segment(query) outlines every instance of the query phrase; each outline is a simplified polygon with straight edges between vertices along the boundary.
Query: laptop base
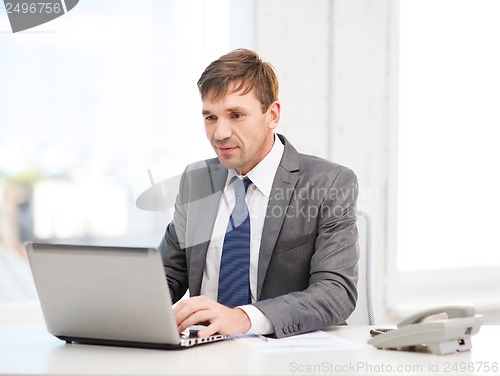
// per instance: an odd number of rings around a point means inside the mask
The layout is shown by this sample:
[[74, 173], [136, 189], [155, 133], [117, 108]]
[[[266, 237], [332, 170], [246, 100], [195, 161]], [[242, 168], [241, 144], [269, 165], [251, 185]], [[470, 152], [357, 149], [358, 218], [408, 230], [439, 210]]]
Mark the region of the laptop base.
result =
[[55, 336], [59, 339], [66, 342], [66, 344], [80, 344], [105, 346], [152, 349], [165, 350], [177, 350], [190, 348], [191, 346], [205, 344], [227, 339], [230, 336], [224, 335], [216, 335], [206, 338], [183, 338], [180, 343], [176, 344], [157, 343], [132, 341], [114, 340], [90, 338], [86, 338], [62, 336]]

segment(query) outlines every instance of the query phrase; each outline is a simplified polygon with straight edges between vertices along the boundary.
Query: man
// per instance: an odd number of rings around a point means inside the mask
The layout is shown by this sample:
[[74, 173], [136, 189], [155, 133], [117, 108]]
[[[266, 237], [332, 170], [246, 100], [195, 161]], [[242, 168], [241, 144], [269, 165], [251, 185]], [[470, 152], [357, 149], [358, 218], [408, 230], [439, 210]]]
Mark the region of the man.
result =
[[274, 133], [280, 119], [280, 104], [278, 100], [278, 83], [274, 69], [251, 50], [239, 49], [222, 56], [207, 67], [198, 81], [206, 134], [218, 157], [189, 165], [182, 177], [173, 218], [160, 245], [169, 286], [174, 301], [180, 300], [188, 289], [191, 297], [179, 302], [174, 311], [180, 331], [200, 322], [208, 325], [197, 333], [202, 337], [218, 332], [224, 334], [252, 333], [282, 337], [320, 329], [336, 324], [343, 324], [355, 308], [358, 252], [356, 220], [357, 180], [352, 170], [322, 159], [298, 153], [285, 137]]

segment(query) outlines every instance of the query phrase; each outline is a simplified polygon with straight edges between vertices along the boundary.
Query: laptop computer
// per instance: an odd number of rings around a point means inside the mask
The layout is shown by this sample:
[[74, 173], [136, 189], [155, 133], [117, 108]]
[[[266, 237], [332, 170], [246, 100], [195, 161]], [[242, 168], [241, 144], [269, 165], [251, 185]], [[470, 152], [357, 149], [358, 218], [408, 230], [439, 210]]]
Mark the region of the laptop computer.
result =
[[160, 252], [152, 248], [136, 248], [27, 243], [26, 247], [31, 268], [48, 332], [67, 343], [76, 343], [164, 349], [180, 349], [221, 340], [230, 337], [225, 335], [216, 335], [206, 338], [199, 338], [195, 335], [185, 336], [179, 334], [172, 307], [171, 299]]

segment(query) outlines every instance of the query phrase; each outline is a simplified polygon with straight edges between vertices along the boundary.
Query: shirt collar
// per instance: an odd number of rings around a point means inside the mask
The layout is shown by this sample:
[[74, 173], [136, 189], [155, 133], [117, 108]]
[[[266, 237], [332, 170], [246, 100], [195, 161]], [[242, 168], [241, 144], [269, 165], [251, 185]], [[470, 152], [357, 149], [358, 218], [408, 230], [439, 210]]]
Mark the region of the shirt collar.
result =
[[[275, 137], [273, 146], [269, 153], [250, 171], [246, 175], [252, 182], [255, 186], [266, 198], [270, 197], [273, 181], [284, 152], [284, 146], [279, 137]], [[234, 169], [229, 169], [226, 184], [226, 188], [234, 177], [240, 177]]]

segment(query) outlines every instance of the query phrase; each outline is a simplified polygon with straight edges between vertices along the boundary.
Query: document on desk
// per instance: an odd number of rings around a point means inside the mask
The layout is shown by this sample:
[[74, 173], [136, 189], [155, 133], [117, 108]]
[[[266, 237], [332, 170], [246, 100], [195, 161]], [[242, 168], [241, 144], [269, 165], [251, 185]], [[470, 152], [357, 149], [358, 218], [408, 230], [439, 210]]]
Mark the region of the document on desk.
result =
[[341, 338], [322, 331], [316, 331], [308, 333], [278, 339], [252, 335], [248, 335], [235, 337], [235, 339], [249, 346], [260, 350], [278, 352], [301, 351], [316, 351], [320, 350], [337, 351], [354, 349], [368, 347], [366, 344], [360, 343], [354, 341]]

